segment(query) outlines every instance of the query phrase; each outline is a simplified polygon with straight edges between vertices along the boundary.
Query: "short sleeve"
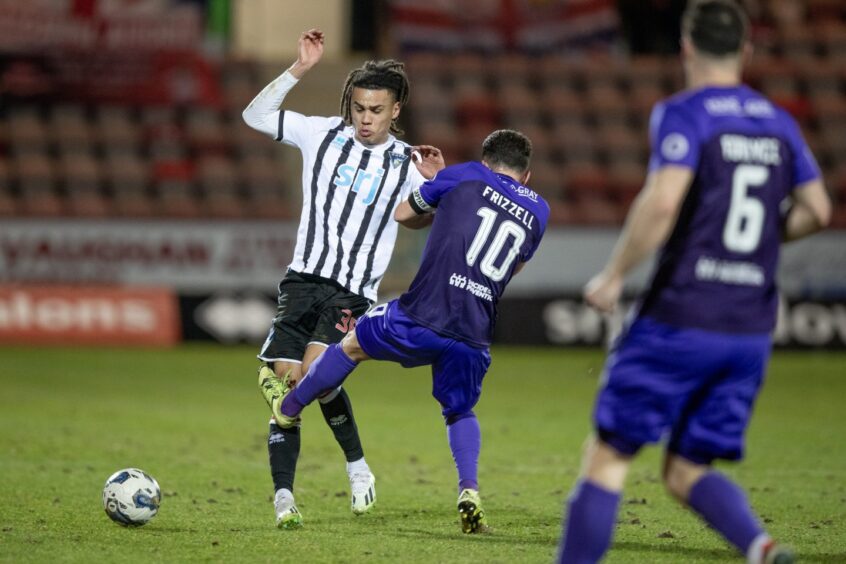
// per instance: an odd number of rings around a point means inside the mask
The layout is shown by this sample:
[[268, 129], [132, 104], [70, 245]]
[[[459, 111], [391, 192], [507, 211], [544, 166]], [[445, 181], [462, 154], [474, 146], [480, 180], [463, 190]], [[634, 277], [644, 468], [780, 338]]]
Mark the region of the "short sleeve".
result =
[[804, 139], [800, 129], [792, 117], [787, 116], [788, 124], [788, 141], [793, 154], [792, 173], [792, 186], [794, 187], [816, 179], [820, 178], [821, 172], [817, 162], [806, 142]]
[[439, 202], [442, 197], [457, 186], [463, 176], [464, 172], [468, 165], [465, 164], [447, 167], [438, 172], [434, 179], [425, 182], [418, 187], [413, 189], [411, 193], [411, 198], [416, 211], [421, 212], [430, 212], [437, 208]]
[[667, 165], [676, 165], [683, 166], [693, 169], [697, 168], [701, 151], [699, 135], [697, 135], [695, 122], [691, 115], [678, 105], [657, 104], [653, 110], [650, 119], [650, 142], [651, 152], [649, 164], [649, 171], [651, 172]]
[[283, 109], [279, 114], [276, 140], [283, 143], [297, 147], [303, 150], [311, 143], [320, 138], [330, 129], [337, 126], [340, 122], [340, 117], [305, 116], [299, 113]]

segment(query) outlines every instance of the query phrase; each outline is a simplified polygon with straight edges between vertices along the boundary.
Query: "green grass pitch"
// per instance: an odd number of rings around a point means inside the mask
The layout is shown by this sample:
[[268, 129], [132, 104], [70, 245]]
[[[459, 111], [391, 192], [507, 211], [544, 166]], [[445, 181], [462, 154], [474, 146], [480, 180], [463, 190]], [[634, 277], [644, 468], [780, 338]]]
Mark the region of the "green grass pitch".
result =
[[[595, 350], [494, 348], [493, 362], [477, 412], [484, 432], [479, 481], [493, 533], [469, 537], [461, 534], [455, 509], [456, 478], [437, 404], [431, 397], [428, 370], [405, 370], [387, 363], [367, 363], [348, 380], [367, 458], [377, 478], [378, 503], [371, 515], [352, 516], [342, 455], [315, 405], [305, 412], [296, 494], [306, 525], [299, 531], [275, 530], [266, 449], [268, 411], [256, 388], [254, 348], [203, 345], [161, 350], [3, 348], [0, 357], [0, 561], [155, 562], [551, 562], [558, 543], [563, 502], [577, 474], [581, 443], [589, 430], [589, 415], [604, 354]], [[831, 353], [777, 353], [749, 432], [747, 461], [722, 468], [745, 486], [771, 533], [794, 546], [804, 562], [846, 562], [846, 355]], [[609, 562], [742, 562], [729, 547], [662, 491], [658, 476], [659, 452], [653, 447], [635, 462], [623, 500]], [[159, 515], [145, 527], [126, 530], [110, 522], [102, 510], [100, 492], [106, 477], [119, 468], [137, 465], [157, 478], [165, 494]]]

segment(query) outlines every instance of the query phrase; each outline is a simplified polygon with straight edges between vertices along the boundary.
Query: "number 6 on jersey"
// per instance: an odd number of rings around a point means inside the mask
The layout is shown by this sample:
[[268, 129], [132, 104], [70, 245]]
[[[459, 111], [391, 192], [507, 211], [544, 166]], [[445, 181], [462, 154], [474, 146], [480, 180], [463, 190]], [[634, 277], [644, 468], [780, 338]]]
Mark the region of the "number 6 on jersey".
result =
[[765, 184], [769, 178], [769, 171], [765, 166], [744, 164], [737, 167], [733, 175], [731, 202], [723, 233], [723, 244], [728, 250], [740, 253], [751, 253], [757, 249], [764, 224], [765, 208], [762, 202], [747, 193], [750, 188], [759, 187]]

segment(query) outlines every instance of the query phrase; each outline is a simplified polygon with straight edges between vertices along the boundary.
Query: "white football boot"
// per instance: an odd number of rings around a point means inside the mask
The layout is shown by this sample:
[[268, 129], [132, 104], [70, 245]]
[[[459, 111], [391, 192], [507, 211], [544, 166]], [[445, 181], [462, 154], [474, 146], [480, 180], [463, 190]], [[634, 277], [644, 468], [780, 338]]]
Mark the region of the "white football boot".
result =
[[376, 501], [375, 484], [375, 477], [368, 469], [358, 471], [350, 472], [349, 477], [351, 492], [351, 509], [354, 514], [359, 515], [366, 513], [372, 508]]
[[286, 490], [279, 490], [275, 496], [274, 504], [276, 515], [276, 524], [278, 528], [288, 530], [302, 528], [302, 516], [297, 508], [292, 494]]

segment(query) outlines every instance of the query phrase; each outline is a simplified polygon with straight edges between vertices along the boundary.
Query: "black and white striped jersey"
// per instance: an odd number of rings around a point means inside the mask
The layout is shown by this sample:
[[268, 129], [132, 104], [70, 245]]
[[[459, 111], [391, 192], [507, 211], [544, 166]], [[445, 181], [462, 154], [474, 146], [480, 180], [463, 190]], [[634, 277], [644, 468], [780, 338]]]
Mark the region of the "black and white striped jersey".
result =
[[[341, 117], [313, 117], [278, 108], [284, 95], [297, 81], [285, 73], [263, 90], [244, 112], [244, 119], [250, 125], [282, 142], [299, 148], [303, 157], [302, 185], [303, 189], [303, 202], [294, 257], [289, 267], [297, 272], [313, 274], [336, 281], [349, 290], [375, 301], [379, 284], [387, 268], [395, 243], [398, 225], [393, 218], [395, 207], [425, 180], [411, 160], [412, 147], [390, 135], [386, 143], [376, 146], [367, 146], [354, 139], [354, 127], [345, 125]], [[273, 95], [270, 100], [260, 98], [267, 93]], [[275, 103], [273, 111], [269, 111], [268, 102]]]

